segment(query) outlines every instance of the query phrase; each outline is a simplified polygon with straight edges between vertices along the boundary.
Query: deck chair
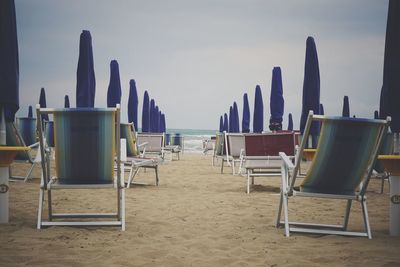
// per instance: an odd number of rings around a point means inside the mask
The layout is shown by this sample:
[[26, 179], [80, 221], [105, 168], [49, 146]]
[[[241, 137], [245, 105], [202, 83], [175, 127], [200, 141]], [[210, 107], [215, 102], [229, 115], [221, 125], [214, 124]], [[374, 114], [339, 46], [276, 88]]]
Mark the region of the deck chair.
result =
[[[241, 156], [243, 152], [245, 146], [244, 135], [240, 133], [225, 133], [224, 138], [225, 136], [225, 142], [224, 140], [226, 155], [226, 160], [223, 160], [221, 164], [221, 173], [223, 173], [224, 163], [226, 161], [231, 164], [232, 170], [232, 174], [235, 175], [235, 162], [241, 162]], [[241, 170], [241, 164], [238, 169]]]
[[240, 165], [245, 169], [247, 177], [247, 194], [250, 194], [250, 185], [254, 185], [254, 181], [255, 177], [260, 177], [281, 176], [281, 168], [282, 162], [278, 152], [285, 152], [292, 160], [296, 152], [296, 136], [294, 132], [274, 132], [276, 133], [248, 134], [244, 134], [244, 140], [245, 146], [244, 153], [241, 157]]
[[[22, 180], [25, 182], [31, 178], [33, 169], [41, 162], [41, 158], [40, 149], [38, 149], [35, 156], [33, 154], [31, 150], [22, 151], [17, 153], [14, 162], [21, 163], [25, 163], [30, 165], [26, 175], [22, 176], [13, 175], [12, 167], [9, 168], [9, 176], [11, 180]], [[24, 139], [18, 130], [13, 122], [6, 122], [7, 133], [6, 138], [7, 145], [12, 146], [26, 146]], [[39, 148], [39, 141], [34, 143], [27, 146], [33, 148]]]
[[[372, 238], [369, 222], [365, 195], [373, 167], [382, 138], [388, 127], [388, 120], [377, 120], [321, 116], [323, 115], [313, 115], [312, 110], [309, 114], [299, 152], [296, 156], [297, 160], [295, 165], [283, 152], [279, 153], [283, 161], [282, 170], [282, 184], [276, 226], [284, 226], [286, 237], [292, 232], [345, 235], [352, 236], [363, 236]], [[309, 197], [331, 199], [346, 200], [347, 204], [344, 217], [343, 225], [334, 225], [303, 223], [289, 221], [289, 214], [288, 201], [295, 197]], [[321, 121], [321, 131], [316, 153], [309, 169], [299, 188], [295, 187], [301, 157], [309, 134], [310, 126], [313, 121]], [[357, 201], [361, 204], [364, 226], [364, 232], [353, 232], [347, 230], [352, 201]], [[281, 222], [282, 211], [284, 218]]]
[[220, 159], [222, 159], [225, 157], [224, 140], [224, 133], [222, 132], [217, 132], [216, 135], [214, 151], [212, 161], [212, 166], [215, 166], [215, 162]]
[[[156, 157], [164, 159], [164, 148], [165, 144], [164, 139], [164, 133], [138, 133], [137, 136], [137, 143], [140, 144], [146, 143], [145, 150], [147, 156], [150, 157]], [[144, 148], [140, 147], [140, 152], [144, 152], [143, 151]]]
[[[45, 226], [118, 226], [125, 231], [125, 193], [124, 184], [121, 178], [120, 159], [120, 109], [118, 104], [116, 108], [93, 108], [59, 109], [41, 108], [38, 104], [36, 108], [38, 125], [41, 125], [41, 114], [53, 114], [54, 121], [55, 161], [55, 176], [50, 177], [50, 156], [42, 157], [42, 177], [40, 187], [37, 226], [38, 230]], [[116, 212], [112, 213], [54, 213], [52, 196], [53, 192], [60, 189], [66, 190], [79, 189], [93, 190], [98, 189], [111, 189], [116, 191]], [[42, 128], [38, 127], [42, 155], [48, 155], [44, 153], [45, 142]], [[48, 221], [42, 218], [46, 193], [48, 208]], [[116, 155], [117, 175], [114, 177], [114, 159]]]
[[[372, 177], [376, 178], [381, 180], [381, 185], [380, 192], [382, 195], [384, 188], [384, 184], [385, 180], [389, 181], [389, 177], [390, 175], [385, 169], [382, 162], [379, 160], [377, 160], [374, 165], [373, 169], [373, 173]], [[389, 132], [383, 136], [383, 138], [378, 153], [380, 155], [389, 155], [393, 154], [394, 142], [394, 137], [393, 133]]]
[[[141, 168], [147, 168], [154, 169], [155, 173], [156, 181], [155, 183], [157, 187], [159, 184], [158, 166], [164, 161], [160, 158], [147, 158], [145, 152], [146, 154], [146, 149], [147, 143], [138, 144], [135, 131], [132, 123], [126, 124], [121, 123], [120, 127], [121, 137], [122, 138], [126, 139], [126, 153], [127, 157], [122, 157], [122, 161], [124, 166], [124, 172], [125, 170], [129, 171], [127, 186], [128, 189], [131, 184], [139, 184], [132, 181], [138, 173]], [[142, 153], [139, 151], [142, 150]]]
[[164, 152], [169, 153], [171, 156], [171, 160], [173, 160], [175, 154], [175, 157], [178, 161], [180, 158], [180, 154], [182, 153], [183, 155], [184, 147], [184, 137], [182, 136], [178, 133], [174, 134], [165, 134], [165, 143]]
[[206, 155], [208, 154], [208, 151], [214, 151], [216, 138], [217, 137], [213, 136], [210, 139], [206, 139], [202, 141], [203, 154]]

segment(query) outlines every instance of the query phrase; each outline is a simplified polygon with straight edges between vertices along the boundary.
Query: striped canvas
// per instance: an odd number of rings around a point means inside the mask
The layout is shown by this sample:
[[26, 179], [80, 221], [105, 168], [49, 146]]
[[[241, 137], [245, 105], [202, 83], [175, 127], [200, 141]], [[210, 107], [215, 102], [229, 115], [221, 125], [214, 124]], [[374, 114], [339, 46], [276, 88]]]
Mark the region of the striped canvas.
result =
[[372, 154], [380, 132], [380, 124], [373, 120], [346, 118], [325, 120], [322, 125], [317, 150], [307, 174], [301, 186], [302, 191], [306, 192], [349, 195], [353, 194], [364, 177], [367, 167], [370, 162]]
[[116, 112], [112, 110], [79, 108], [77, 109], [68, 109], [56, 110], [54, 113], [54, 132], [56, 173], [60, 183], [67, 184], [89, 184], [112, 183], [114, 171], [115, 139], [115, 118]]
[[20, 133], [26, 145], [28, 146], [33, 144], [36, 143], [36, 118], [17, 118], [17, 122], [18, 130]]
[[133, 131], [132, 124], [125, 124], [121, 123], [120, 126], [120, 133], [121, 139], [124, 138], [126, 139], [127, 149], [127, 156], [130, 157], [134, 157], [139, 156], [139, 152], [137, 146], [137, 142], [135, 134]]
[[218, 133], [216, 134], [215, 151], [215, 155], [216, 155], [220, 156], [225, 155], [224, 150], [224, 134], [222, 133]]

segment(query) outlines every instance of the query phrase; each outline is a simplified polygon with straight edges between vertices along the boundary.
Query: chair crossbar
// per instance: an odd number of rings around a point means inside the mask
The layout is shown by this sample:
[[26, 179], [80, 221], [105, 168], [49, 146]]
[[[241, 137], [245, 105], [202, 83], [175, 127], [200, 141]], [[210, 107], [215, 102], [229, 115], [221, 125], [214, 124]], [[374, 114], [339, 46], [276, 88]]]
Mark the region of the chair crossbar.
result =
[[51, 217], [54, 219], [59, 218], [114, 218], [118, 217], [118, 214], [116, 213], [53, 213]]

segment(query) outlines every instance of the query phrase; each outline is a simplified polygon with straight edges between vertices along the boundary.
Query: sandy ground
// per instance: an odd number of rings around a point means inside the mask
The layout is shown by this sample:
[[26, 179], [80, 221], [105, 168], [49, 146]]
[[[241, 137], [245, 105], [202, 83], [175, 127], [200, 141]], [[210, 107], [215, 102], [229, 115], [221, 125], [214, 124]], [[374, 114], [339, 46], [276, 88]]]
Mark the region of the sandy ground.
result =
[[[249, 196], [245, 192], [246, 178], [229, 174], [227, 168], [224, 175], [219, 173], [219, 167], [211, 167], [211, 156], [185, 154], [180, 161], [174, 161], [160, 167], [160, 185], [156, 188], [153, 170], [141, 172], [138, 179], [151, 185], [137, 186], [126, 190], [126, 232], [121, 232], [119, 228], [95, 227], [51, 227], [37, 231], [36, 226], [39, 186], [39, 179], [33, 179], [27, 183], [15, 182], [10, 184], [10, 224], [0, 226], [0, 266], [7, 266], [400, 266], [400, 237], [390, 237], [388, 231], [388, 215], [389, 201], [387, 184], [383, 195], [377, 193], [380, 182], [375, 179], [371, 182], [367, 196], [373, 239], [323, 235], [294, 234], [289, 238], [284, 237], [284, 229], [277, 229], [274, 224], [279, 198], [280, 177], [258, 178]], [[116, 202], [115, 192], [108, 190], [66, 190], [54, 192], [55, 211], [111, 211]], [[309, 220], [332, 223], [342, 222], [345, 201], [324, 201], [317, 199], [296, 199], [290, 202], [290, 214], [292, 220]], [[355, 230], [363, 230], [359, 205], [353, 205], [349, 228]], [[25, 167], [15, 164], [14, 168], [21, 172]], [[41, 170], [37, 167], [33, 175], [39, 177]]]

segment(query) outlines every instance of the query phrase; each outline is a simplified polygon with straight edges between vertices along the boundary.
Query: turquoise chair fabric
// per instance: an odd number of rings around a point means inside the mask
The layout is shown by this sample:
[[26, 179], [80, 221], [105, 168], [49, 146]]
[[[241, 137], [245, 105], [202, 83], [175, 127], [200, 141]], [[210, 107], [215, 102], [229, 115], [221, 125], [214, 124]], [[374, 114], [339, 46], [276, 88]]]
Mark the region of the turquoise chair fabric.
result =
[[69, 109], [57, 110], [53, 113], [54, 121], [54, 130], [56, 174], [61, 184], [104, 184], [113, 182], [114, 170], [115, 142], [115, 118], [116, 112], [111, 110], [78, 108], [79, 109]]
[[301, 186], [301, 190], [305, 192], [349, 195], [353, 194], [363, 178], [372, 153], [379, 134], [380, 125], [375, 121], [364, 119], [342, 118], [344, 119], [328, 120], [323, 122], [319, 139], [317, 150], [311, 165]]

